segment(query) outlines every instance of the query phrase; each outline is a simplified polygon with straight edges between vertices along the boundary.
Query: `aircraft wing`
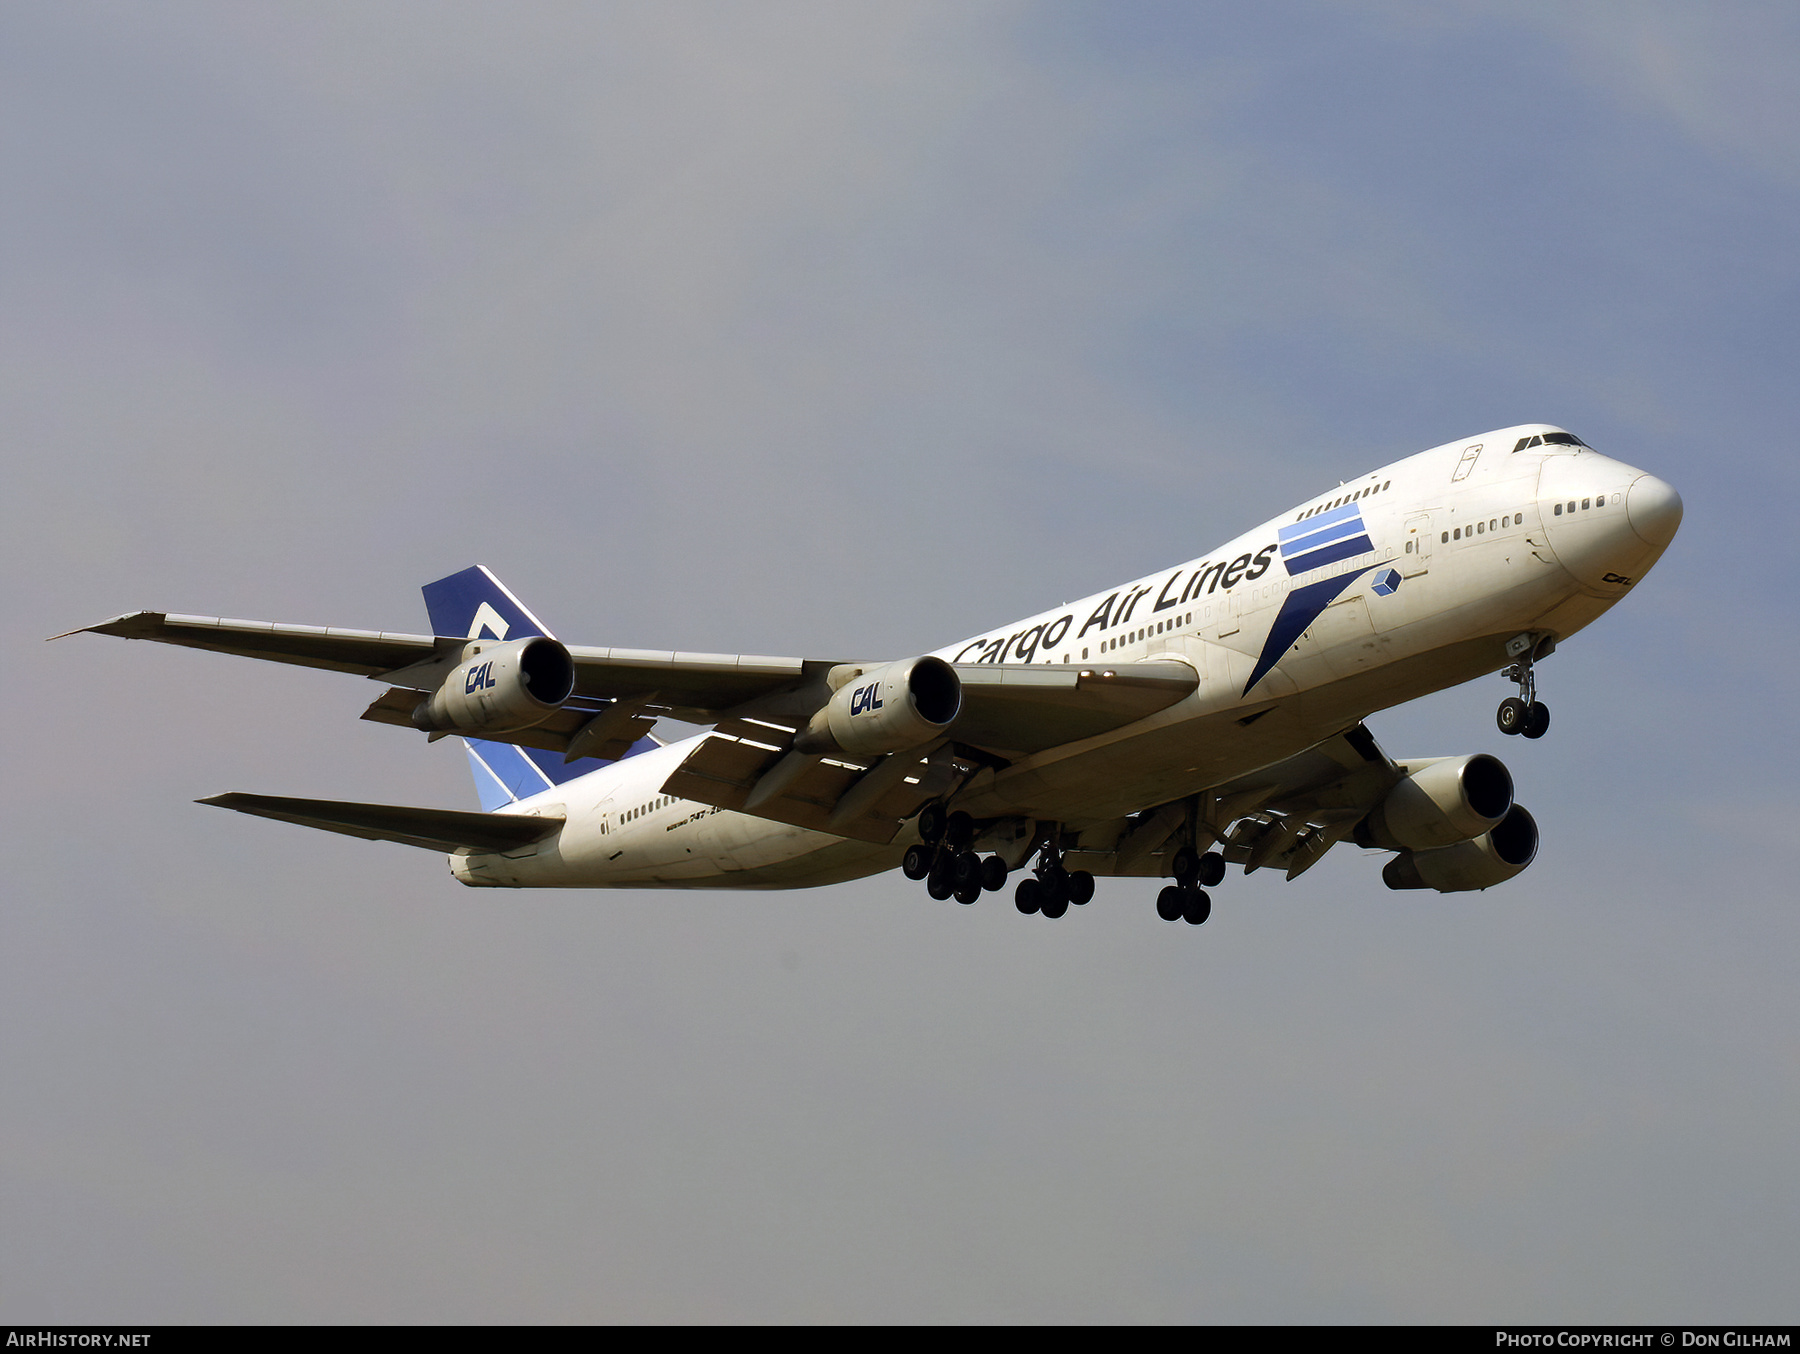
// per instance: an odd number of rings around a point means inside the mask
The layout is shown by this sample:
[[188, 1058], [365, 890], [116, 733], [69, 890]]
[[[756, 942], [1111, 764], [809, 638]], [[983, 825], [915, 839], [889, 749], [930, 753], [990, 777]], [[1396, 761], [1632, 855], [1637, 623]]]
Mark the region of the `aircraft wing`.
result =
[[1001, 755], [1025, 754], [1109, 732], [1175, 704], [1198, 688], [1198, 673], [1188, 664], [1176, 661], [1147, 661], [1135, 663], [1072, 665], [953, 665], [962, 686], [963, 708], [946, 733], [955, 741]]
[[446, 852], [465, 847], [486, 851], [518, 850], [555, 834], [565, 821], [561, 816], [487, 813], [259, 795], [233, 792], [202, 799], [196, 802], [371, 840], [383, 840]]
[[[751, 793], [825, 695], [829, 660], [567, 646], [576, 670], [575, 692], [565, 705], [532, 729], [481, 734], [484, 739], [561, 753], [566, 757], [618, 757], [661, 716], [722, 727], [685, 766], [682, 788], [669, 790], [704, 802], [823, 830], [845, 831], [844, 796], [872, 767], [868, 760], [814, 758], [789, 795]], [[955, 665], [963, 694], [962, 709], [945, 736], [966, 757], [998, 763], [1131, 724], [1187, 697], [1198, 685], [1197, 673], [1183, 662], [1153, 661], [1104, 665]], [[433, 691], [459, 660], [466, 639], [140, 611], [78, 630], [362, 675], [393, 684], [365, 712], [363, 718], [408, 728], [421, 691]], [[897, 780], [880, 821], [864, 824], [853, 834], [887, 841], [910, 810]], [[909, 786], [936, 786], [943, 774], [899, 777]], [[866, 807], [874, 790], [867, 784], [851, 806]]]
[[440, 644], [446, 654], [465, 642], [408, 634], [273, 623], [140, 611], [67, 633], [95, 633], [130, 639], [150, 640], [169, 644], [369, 676], [374, 676], [438, 657]]
[[1262, 867], [1281, 868], [1290, 880], [1318, 862], [1332, 846], [1348, 837], [1406, 773], [1378, 745], [1367, 727], [1359, 723], [1305, 751], [1191, 797], [1084, 830], [1070, 856], [1070, 868], [1089, 868], [1112, 874], [1168, 875], [1164, 859], [1191, 835], [1201, 844], [1214, 843], [1227, 860], [1243, 865], [1248, 873]]
[[[151, 641], [386, 679], [402, 690], [434, 690], [467, 642], [460, 638], [285, 624], [142, 611], [129, 613], [73, 633], [92, 633]], [[796, 684], [813, 667], [799, 659], [567, 646], [576, 668], [576, 698], [587, 700], [587, 718], [613, 700], [633, 700], [653, 704], [658, 711], [689, 722], [709, 723], [724, 711]], [[406, 722], [385, 719], [372, 711], [368, 717], [385, 722]], [[561, 746], [528, 741], [527, 746]]]
[[797, 722], [755, 717], [726, 717], [683, 761], [662, 788], [680, 797], [797, 826], [885, 844], [920, 806], [986, 765], [1123, 727], [1182, 700], [1199, 685], [1196, 670], [1176, 661], [1084, 667], [1056, 665], [954, 665], [962, 685], [963, 705], [956, 719], [930, 744], [881, 757], [804, 754], [792, 749]]

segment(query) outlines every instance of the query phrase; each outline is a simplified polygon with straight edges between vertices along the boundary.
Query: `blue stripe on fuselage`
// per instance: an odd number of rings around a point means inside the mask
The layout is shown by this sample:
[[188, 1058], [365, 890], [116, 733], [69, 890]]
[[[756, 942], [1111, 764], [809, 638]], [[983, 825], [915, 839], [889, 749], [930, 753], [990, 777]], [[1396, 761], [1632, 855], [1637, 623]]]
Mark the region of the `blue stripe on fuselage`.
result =
[[1280, 550], [1284, 557], [1294, 557], [1344, 537], [1364, 532], [1365, 526], [1360, 516], [1337, 523], [1333, 523], [1306, 534], [1281, 543]]
[[1324, 513], [1317, 514], [1299, 522], [1278, 529], [1278, 539], [1285, 547], [1288, 542], [1314, 531], [1326, 525], [1360, 518], [1360, 504], [1350, 503]]
[[1373, 550], [1375, 545], [1367, 535], [1358, 535], [1310, 551], [1303, 555], [1284, 559], [1284, 564], [1290, 576], [1298, 575], [1317, 568]]

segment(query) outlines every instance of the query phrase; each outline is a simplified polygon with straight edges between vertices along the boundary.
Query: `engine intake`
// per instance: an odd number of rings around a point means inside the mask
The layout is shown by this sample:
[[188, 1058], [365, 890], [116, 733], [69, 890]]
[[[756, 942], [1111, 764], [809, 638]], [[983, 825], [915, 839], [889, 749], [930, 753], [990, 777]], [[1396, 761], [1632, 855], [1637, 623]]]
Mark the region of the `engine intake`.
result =
[[1513, 878], [1533, 862], [1540, 838], [1534, 819], [1522, 806], [1514, 804], [1496, 827], [1478, 837], [1446, 847], [1397, 855], [1383, 870], [1383, 881], [1392, 889], [1430, 888], [1443, 893], [1485, 889]]
[[415, 726], [430, 732], [502, 733], [531, 728], [547, 720], [574, 692], [575, 665], [566, 648], [558, 641], [542, 636], [508, 642], [472, 644], [465, 650], [466, 659], [451, 672], [439, 689], [415, 708], [412, 718]]
[[1392, 850], [1424, 851], [1470, 840], [1499, 826], [1513, 804], [1514, 783], [1504, 764], [1487, 753], [1461, 757], [1404, 763], [1408, 773], [1355, 829], [1354, 838], [1361, 846]]
[[929, 655], [859, 672], [854, 669], [795, 739], [796, 751], [818, 754], [841, 752], [862, 756], [880, 755], [920, 746], [941, 734], [961, 711], [961, 682], [948, 663]]

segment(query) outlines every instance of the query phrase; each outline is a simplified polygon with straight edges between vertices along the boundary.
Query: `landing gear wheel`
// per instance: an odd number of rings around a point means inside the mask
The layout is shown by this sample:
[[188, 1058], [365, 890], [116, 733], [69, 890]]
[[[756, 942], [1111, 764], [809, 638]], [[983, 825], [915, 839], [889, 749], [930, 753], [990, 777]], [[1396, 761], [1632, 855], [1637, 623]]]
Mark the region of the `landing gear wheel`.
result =
[[1203, 890], [1197, 888], [1186, 892], [1183, 902], [1183, 907], [1180, 915], [1189, 925], [1200, 925], [1208, 920], [1211, 910], [1210, 896]]
[[981, 886], [985, 891], [996, 892], [1003, 888], [1009, 874], [1004, 861], [998, 856], [989, 856], [981, 863]]
[[927, 892], [933, 899], [941, 901], [949, 899], [954, 894], [956, 886], [946, 871], [933, 870], [927, 881]]
[[1524, 737], [1532, 739], [1540, 738], [1547, 732], [1550, 725], [1550, 712], [1544, 703], [1534, 701], [1528, 707], [1521, 732]]
[[1075, 871], [1068, 874], [1069, 901], [1076, 906], [1083, 906], [1092, 899], [1095, 889], [1094, 877], [1088, 871]]
[[1196, 882], [1205, 887], [1216, 887], [1224, 879], [1226, 864], [1224, 856], [1217, 851], [1209, 851], [1200, 858], [1200, 866]]
[[1167, 886], [1160, 891], [1156, 905], [1158, 916], [1165, 921], [1176, 921], [1183, 915], [1185, 901], [1184, 892], [1179, 886]]
[[1065, 915], [1069, 906], [1069, 902], [1065, 896], [1058, 896], [1045, 899], [1041, 905], [1042, 914], [1046, 917], [1053, 919], [1058, 919]]
[[1061, 865], [1054, 865], [1042, 872], [1041, 879], [1047, 898], [1058, 901], [1066, 905], [1070, 899], [1069, 874]]
[[1527, 730], [1528, 726], [1530, 708], [1525, 701], [1517, 697], [1509, 697], [1501, 702], [1496, 713], [1496, 723], [1502, 733], [1508, 735], [1517, 735]]
[[948, 815], [944, 829], [944, 842], [957, 851], [964, 851], [972, 843], [975, 833], [974, 819], [964, 811], [957, 811]]
[[908, 848], [903, 859], [902, 869], [907, 878], [915, 881], [926, 878], [931, 869], [933, 853], [925, 847], [918, 844]]
[[981, 884], [977, 882], [973, 884], [956, 888], [953, 895], [958, 903], [966, 905], [975, 903], [982, 893]]
[[1035, 878], [1027, 877], [1019, 883], [1015, 891], [1015, 905], [1020, 913], [1029, 915], [1039, 912], [1043, 905], [1044, 897], [1043, 885]]
[[951, 878], [956, 890], [972, 889], [976, 891], [980, 891], [982, 880], [982, 863], [974, 853], [965, 850], [957, 853], [953, 858], [951, 868]]
[[946, 812], [942, 805], [934, 802], [926, 805], [919, 813], [917, 823], [919, 835], [926, 844], [935, 846], [942, 840], [945, 832]]
[[1172, 861], [1172, 871], [1177, 882], [1184, 886], [1191, 883], [1200, 872], [1200, 858], [1192, 847], [1184, 845], [1177, 850]]

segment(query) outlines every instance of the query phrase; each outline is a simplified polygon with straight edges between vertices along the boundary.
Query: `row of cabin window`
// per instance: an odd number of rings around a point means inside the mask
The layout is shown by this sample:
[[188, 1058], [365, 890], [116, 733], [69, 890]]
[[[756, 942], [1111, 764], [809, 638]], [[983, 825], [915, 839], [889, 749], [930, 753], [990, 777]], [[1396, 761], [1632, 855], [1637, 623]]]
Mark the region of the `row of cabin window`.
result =
[[[1171, 631], [1179, 626], [1186, 626], [1192, 624], [1192, 612], [1181, 617], [1170, 619], [1103, 642], [1100, 646], [1100, 651], [1104, 653], [1118, 648], [1128, 643], [1138, 642], [1146, 638]], [[1087, 649], [1082, 652], [1083, 659], [1087, 658]]]
[[1343, 504], [1366, 497], [1376, 492], [1381, 492], [1391, 488], [1391, 480], [1377, 486], [1370, 486], [1351, 494], [1343, 496], [1321, 505], [1316, 506], [1301, 513], [1295, 520], [1300, 521]]
[[[1572, 514], [1578, 510], [1576, 500], [1569, 500], [1566, 505], [1560, 502], [1555, 505], [1553, 511], [1553, 515], [1564, 515], [1565, 511]], [[1595, 508], [1606, 506], [1606, 495], [1600, 495], [1591, 500]], [[1579, 510], [1587, 510], [1590, 505], [1590, 499], [1584, 498], [1579, 501]], [[1614, 494], [1613, 499], [1615, 504], [1620, 501], [1621, 495]]]
[[674, 802], [674, 798], [670, 796], [663, 796], [631, 810], [625, 811], [621, 816], [621, 822], [629, 822], [657, 808], [665, 806]]
[[1472, 527], [1458, 527], [1441, 533], [1441, 544], [1477, 535], [1508, 528], [1522, 523], [1522, 515], [1507, 515], [1497, 520], [1491, 519], [1485, 523], [1478, 522]]
[[[1512, 515], [1495, 521], [1491, 519], [1485, 524], [1477, 522], [1473, 527], [1460, 527], [1441, 533], [1441, 542], [1446, 543], [1522, 523], [1522, 515]], [[1605, 506], [1606, 495], [1560, 502], [1553, 506], [1553, 514], [1558, 516]], [[1614, 495], [1615, 502], [1619, 499], [1620, 495]]]

